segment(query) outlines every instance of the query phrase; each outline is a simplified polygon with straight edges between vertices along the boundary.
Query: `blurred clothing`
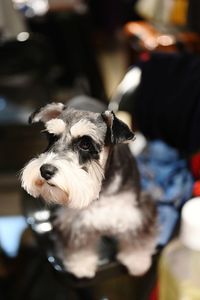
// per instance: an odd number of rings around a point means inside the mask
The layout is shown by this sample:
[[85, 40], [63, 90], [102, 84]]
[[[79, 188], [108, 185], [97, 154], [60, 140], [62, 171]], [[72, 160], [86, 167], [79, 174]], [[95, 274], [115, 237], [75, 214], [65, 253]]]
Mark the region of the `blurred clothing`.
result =
[[200, 132], [199, 128], [200, 122], [200, 57], [190, 54], [185, 53], [169, 54], [157, 53], [152, 55], [148, 61], [138, 63], [142, 71], [141, 81], [140, 85], [137, 89], [137, 95], [132, 95], [134, 102], [130, 100], [130, 108], [132, 111], [133, 119], [136, 123], [139, 130], [143, 133], [145, 137], [151, 140], [162, 139], [168, 144], [177, 149], [182, 153], [188, 154], [192, 154], [200, 149]]
[[172, 204], [176, 208], [180, 208], [184, 202], [190, 198], [192, 190], [192, 186], [193, 182], [192, 176], [188, 169], [186, 161], [180, 157], [179, 153], [174, 149], [163, 142], [158, 140], [156, 141], [150, 142], [147, 146], [137, 158], [138, 163], [141, 175], [142, 185], [143, 189], [152, 193], [155, 200], [161, 203]]
[[181, 206], [192, 196], [193, 180], [192, 175], [188, 169], [186, 160], [182, 159], [178, 151], [169, 146], [162, 141], [158, 140], [157, 141], [149, 142], [144, 150], [136, 157], [141, 177], [141, 181], [142, 189], [150, 193], [157, 203], [159, 222], [161, 230], [158, 243], [160, 245], [166, 244], [171, 236], [178, 219]]

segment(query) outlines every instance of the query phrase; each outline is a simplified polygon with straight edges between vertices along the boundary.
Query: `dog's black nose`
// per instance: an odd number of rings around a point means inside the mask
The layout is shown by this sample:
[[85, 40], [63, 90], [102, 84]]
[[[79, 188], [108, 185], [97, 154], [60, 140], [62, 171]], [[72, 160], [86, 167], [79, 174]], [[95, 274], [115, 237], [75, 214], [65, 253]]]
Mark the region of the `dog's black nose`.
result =
[[47, 180], [51, 179], [55, 174], [57, 170], [58, 169], [54, 166], [50, 164], [45, 164], [40, 167], [40, 172], [42, 177]]

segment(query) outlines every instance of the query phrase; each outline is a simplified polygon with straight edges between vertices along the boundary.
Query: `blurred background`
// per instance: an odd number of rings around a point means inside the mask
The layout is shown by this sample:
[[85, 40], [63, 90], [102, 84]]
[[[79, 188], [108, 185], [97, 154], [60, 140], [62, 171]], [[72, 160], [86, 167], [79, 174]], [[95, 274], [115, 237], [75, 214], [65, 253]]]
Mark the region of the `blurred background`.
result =
[[[41, 126], [28, 126], [28, 117], [37, 108], [49, 102], [67, 102], [76, 98], [83, 107], [85, 102], [99, 100], [99, 109], [108, 107], [116, 112], [129, 123], [138, 134], [138, 147], [131, 146], [132, 151], [137, 157], [142, 179], [142, 187], [153, 194], [157, 202], [160, 223], [163, 227], [158, 243], [158, 249], [163, 249], [177, 233], [181, 208], [190, 197], [200, 195], [200, 129], [200, 4], [199, 0], [0, 0], [0, 166], [0, 299], [71, 299], [94, 299], [179, 300], [167, 294], [166, 298], [158, 293], [159, 279], [156, 257], [151, 270], [143, 279], [130, 278], [118, 265], [107, 266], [97, 279], [89, 283], [72, 280], [62, 273], [59, 265], [54, 264], [54, 257], [46, 254], [48, 246], [46, 235], [43, 250], [41, 247], [43, 236], [38, 239], [37, 233], [33, 229], [33, 215], [29, 214], [39, 209], [40, 205], [33, 209], [20, 187], [20, 171], [26, 162], [44, 149], [46, 142], [40, 134]], [[195, 298], [183, 298], [199, 300], [200, 294]]]

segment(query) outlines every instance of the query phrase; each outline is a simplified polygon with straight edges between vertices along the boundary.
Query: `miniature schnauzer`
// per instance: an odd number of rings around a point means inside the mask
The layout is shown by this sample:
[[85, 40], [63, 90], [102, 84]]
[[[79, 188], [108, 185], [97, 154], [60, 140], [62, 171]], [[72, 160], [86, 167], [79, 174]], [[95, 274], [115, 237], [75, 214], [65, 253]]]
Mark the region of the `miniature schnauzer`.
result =
[[53, 103], [45, 106], [33, 114], [30, 118], [30, 123], [43, 122], [49, 138], [49, 145], [45, 152], [32, 160], [25, 166], [22, 172], [22, 187], [31, 195], [36, 198], [40, 196], [46, 201], [62, 205], [56, 216], [56, 225], [61, 233], [64, 241], [64, 265], [67, 271], [78, 277], [94, 277], [98, 264], [98, 244], [101, 237], [106, 236], [115, 238], [118, 246], [117, 260], [125, 266], [131, 275], [142, 275], [149, 269], [156, 244], [156, 212], [154, 204], [148, 195], [140, 191], [139, 176], [135, 162], [127, 144], [134, 139], [134, 135], [127, 125], [117, 118], [113, 112], [109, 111], [98, 113], [73, 109], [65, 106], [61, 103]]

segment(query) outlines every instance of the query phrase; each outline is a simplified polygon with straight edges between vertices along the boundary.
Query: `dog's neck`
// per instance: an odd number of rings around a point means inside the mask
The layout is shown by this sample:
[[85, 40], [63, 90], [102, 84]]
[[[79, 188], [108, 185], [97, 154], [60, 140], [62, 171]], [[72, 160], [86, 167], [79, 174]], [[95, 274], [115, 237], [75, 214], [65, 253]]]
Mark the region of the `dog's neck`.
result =
[[[115, 192], [113, 193], [117, 194], [127, 190], [133, 190], [137, 195], [139, 194], [140, 186], [139, 174], [137, 170], [136, 163], [133, 156], [130, 151], [128, 145], [124, 144], [120, 144], [113, 147], [110, 147], [108, 156], [105, 168], [105, 178], [102, 185], [101, 195], [107, 192], [110, 187], [116, 184]], [[118, 181], [115, 184], [114, 181]]]

